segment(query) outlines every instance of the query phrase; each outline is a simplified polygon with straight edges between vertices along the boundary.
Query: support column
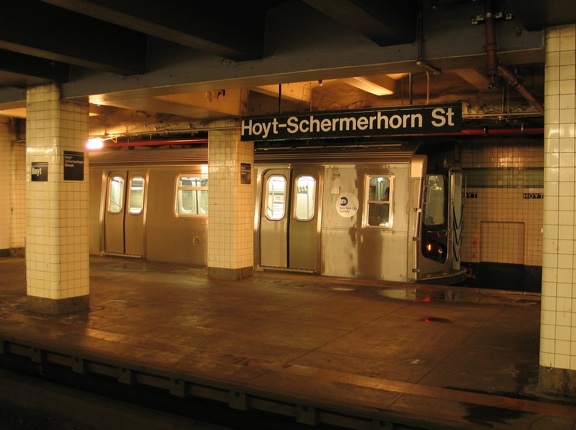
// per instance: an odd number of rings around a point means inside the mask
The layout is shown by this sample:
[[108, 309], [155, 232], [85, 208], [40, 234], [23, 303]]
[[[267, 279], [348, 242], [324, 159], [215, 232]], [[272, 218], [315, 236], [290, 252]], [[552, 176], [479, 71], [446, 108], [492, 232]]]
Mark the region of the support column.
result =
[[12, 119], [10, 123], [11, 133], [13, 139], [10, 146], [11, 150], [10, 167], [10, 256], [25, 257], [26, 226], [26, 146], [25, 139], [21, 139], [25, 132], [25, 128], [26, 120]]
[[209, 178], [208, 187], [209, 191], [208, 232], [208, 276], [212, 278], [237, 280], [252, 276], [253, 264], [254, 191], [253, 174], [254, 148], [253, 142], [240, 142], [240, 130], [236, 121], [219, 121], [211, 125], [208, 141]]
[[576, 112], [576, 26], [570, 26], [548, 29], [546, 40], [545, 86], [544, 193], [544, 215], [541, 322], [539, 389], [545, 393], [558, 396], [576, 396], [576, 390], [576, 141], [575, 134]]
[[0, 199], [0, 257], [6, 256], [10, 255], [10, 200], [9, 196], [11, 195], [10, 188], [10, 174], [11, 146], [9, 128], [9, 118], [0, 118], [0, 196], [3, 196]]
[[33, 311], [50, 314], [59, 314], [87, 310], [89, 300], [88, 203], [88, 157], [84, 156], [84, 146], [88, 137], [88, 105], [61, 101], [59, 88], [56, 84], [30, 88], [27, 92], [27, 123], [26, 128], [27, 146], [26, 169], [27, 173], [26, 206], [26, 271], [28, 308]]
[[3, 196], [0, 200], [0, 256], [14, 256], [23, 257], [25, 246], [25, 183], [26, 149], [24, 140], [19, 140], [20, 125], [26, 123], [22, 120], [0, 118], [0, 196]]

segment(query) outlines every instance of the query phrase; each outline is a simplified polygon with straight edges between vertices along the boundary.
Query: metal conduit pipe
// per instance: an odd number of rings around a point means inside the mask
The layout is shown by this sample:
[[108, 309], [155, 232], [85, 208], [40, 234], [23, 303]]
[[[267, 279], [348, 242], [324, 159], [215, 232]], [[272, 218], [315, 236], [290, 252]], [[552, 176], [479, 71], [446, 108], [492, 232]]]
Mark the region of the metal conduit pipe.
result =
[[159, 146], [182, 145], [194, 145], [196, 144], [200, 145], [209, 143], [207, 138], [198, 138], [194, 139], [169, 139], [147, 140], [129, 141], [125, 141], [113, 143], [105, 143], [106, 148], [119, 148], [126, 147], [149, 146]]
[[505, 66], [500, 63], [497, 54], [497, 45], [495, 37], [493, 4], [492, 0], [485, 0], [485, 24], [486, 44], [485, 48], [487, 56], [486, 65], [487, 72], [490, 77], [491, 81], [490, 85], [495, 85], [494, 80], [496, 75], [502, 76], [509, 85], [513, 87], [528, 101], [542, 114], [544, 114], [544, 107], [535, 97], [518, 79], [516, 75]]
[[544, 107], [535, 97], [518, 79], [516, 75], [503, 65], [499, 63], [498, 70], [503, 78], [507, 81], [508, 84], [514, 88], [528, 101], [533, 104], [540, 113], [544, 114]]
[[485, 0], [485, 37], [486, 43], [485, 47], [486, 55], [486, 71], [490, 79], [489, 88], [492, 88], [496, 85], [495, 78], [498, 73], [498, 65], [499, 61], [497, 57], [497, 49], [498, 49], [495, 38], [494, 23], [494, 18], [492, 8], [492, 0]]
[[[460, 136], [487, 136], [526, 135], [534, 135], [543, 134], [544, 129], [539, 127], [533, 128], [516, 127], [514, 128], [500, 128], [464, 129], [459, 132], [442, 134], [428, 134], [406, 135], [404, 136], [432, 137], [451, 136], [455, 137]], [[106, 148], [117, 148], [130, 147], [145, 146], [149, 147], [154, 146], [172, 146], [196, 144], [207, 144], [209, 139], [170, 139], [162, 140], [147, 140], [127, 142], [119, 142], [114, 144], [106, 145]]]
[[531, 128], [525, 128], [521, 127], [515, 128], [494, 128], [494, 129], [486, 127], [487, 128], [473, 129], [464, 129], [459, 132], [449, 133], [441, 133], [421, 135], [420, 134], [414, 135], [403, 135], [406, 136], [429, 137], [437, 138], [440, 137], [460, 137], [483, 136], [500, 136], [541, 135], [544, 133], [544, 129], [539, 127]]
[[535, 128], [509, 128], [491, 129], [487, 128], [481, 129], [465, 129], [461, 131], [460, 136], [469, 136], [492, 135], [496, 136], [498, 135], [502, 136], [509, 135], [538, 135], [544, 133], [544, 129], [537, 127]]

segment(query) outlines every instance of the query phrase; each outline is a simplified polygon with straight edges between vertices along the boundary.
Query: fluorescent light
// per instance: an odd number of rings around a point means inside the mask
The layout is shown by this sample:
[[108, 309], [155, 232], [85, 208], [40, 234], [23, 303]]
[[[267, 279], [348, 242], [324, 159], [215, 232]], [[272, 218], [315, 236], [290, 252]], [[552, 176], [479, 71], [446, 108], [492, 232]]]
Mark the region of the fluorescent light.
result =
[[395, 80], [385, 75], [379, 75], [375, 76], [355, 77], [352, 78], [342, 79], [343, 82], [362, 90], [378, 96], [390, 95], [394, 93], [395, 85]]
[[91, 150], [97, 150], [102, 149], [104, 145], [104, 141], [102, 138], [96, 137], [97, 138], [92, 138], [88, 139], [88, 141], [86, 145], [86, 149]]

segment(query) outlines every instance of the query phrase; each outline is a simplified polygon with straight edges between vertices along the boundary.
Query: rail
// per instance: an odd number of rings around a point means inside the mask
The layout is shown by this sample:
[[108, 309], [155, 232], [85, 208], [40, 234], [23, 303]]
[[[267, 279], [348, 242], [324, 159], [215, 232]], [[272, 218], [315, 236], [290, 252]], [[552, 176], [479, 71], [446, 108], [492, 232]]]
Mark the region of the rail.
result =
[[352, 405], [315, 403], [305, 403], [294, 397], [256, 389], [247, 389], [243, 386], [188, 374], [171, 369], [158, 367], [153, 369], [145, 366], [140, 366], [130, 361], [97, 355], [85, 356], [78, 350], [74, 351], [59, 349], [35, 342], [6, 337], [0, 338], [0, 355], [10, 354], [28, 360], [37, 365], [56, 365], [61, 366], [78, 375], [93, 374], [115, 379], [118, 383], [130, 385], [136, 384], [166, 391], [178, 398], [197, 398], [218, 402], [238, 411], [260, 412], [293, 419], [295, 423], [313, 426], [333, 426], [344, 428], [364, 430], [383, 429], [394, 429], [398, 425], [408, 425], [412, 429], [429, 428], [429, 425], [414, 417], [398, 416], [394, 413], [372, 410], [356, 410]]

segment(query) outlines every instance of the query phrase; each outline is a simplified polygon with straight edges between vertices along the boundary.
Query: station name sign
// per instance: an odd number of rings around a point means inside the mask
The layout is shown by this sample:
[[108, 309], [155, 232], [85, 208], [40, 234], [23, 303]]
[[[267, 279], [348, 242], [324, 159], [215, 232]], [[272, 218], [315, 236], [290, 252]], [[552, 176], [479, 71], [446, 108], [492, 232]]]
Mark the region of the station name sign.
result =
[[405, 135], [429, 133], [452, 133], [461, 131], [462, 115], [461, 103], [444, 105], [404, 106], [390, 108], [363, 110], [321, 112], [312, 113], [258, 117], [247, 117], [242, 119], [241, 136], [241, 141], [254, 141], [300, 139], [335, 137], [377, 136], [384, 135]]

